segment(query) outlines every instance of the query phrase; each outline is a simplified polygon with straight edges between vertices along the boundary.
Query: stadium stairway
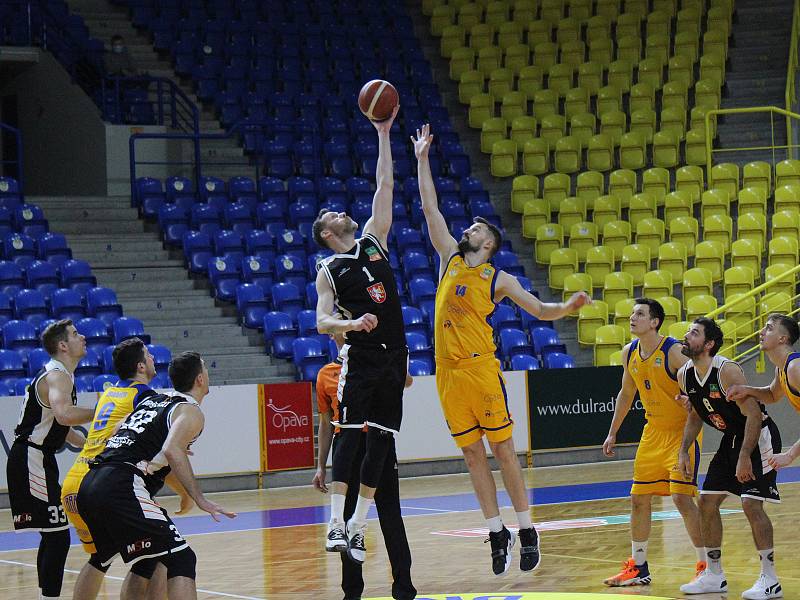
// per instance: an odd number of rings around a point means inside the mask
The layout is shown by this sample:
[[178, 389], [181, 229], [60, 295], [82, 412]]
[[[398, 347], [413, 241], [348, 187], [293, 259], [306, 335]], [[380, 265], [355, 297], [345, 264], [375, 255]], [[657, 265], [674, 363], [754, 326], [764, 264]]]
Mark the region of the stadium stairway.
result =
[[[793, 3], [786, 0], [737, 0], [730, 43], [726, 85], [723, 91], [722, 108], [734, 108], [764, 106], [785, 107], [785, 92], [788, 58], [792, 24]], [[727, 117], [719, 121], [717, 146], [723, 148], [747, 146], [755, 147], [771, 145], [770, 115], [765, 112], [747, 115]], [[734, 162], [741, 165], [758, 160], [772, 162], [772, 153], [768, 151], [743, 151], [734, 153], [716, 155], [716, 162]], [[776, 145], [786, 145], [786, 130], [784, 118], [776, 115], [774, 119]], [[776, 152], [777, 160], [785, 158], [783, 150]]]
[[190, 350], [201, 352], [209, 369], [211, 384], [218, 385], [294, 381], [295, 368], [292, 363], [265, 355], [263, 336], [254, 331], [245, 334], [237, 322], [235, 306], [226, 304], [215, 305], [207, 279], [190, 279], [181, 258], [174, 258], [163, 247], [156, 230], [139, 219], [136, 209], [130, 207], [128, 197], [27, 197], [28, 201], [40, 205], [47, 215], [52, 230], [66, 235], [75, 258], [89, 261], [100, 285], [114, 289], [127, 314], [141, 319], [148, 334], [175, 353]]
[[[480, 152], [480, 130], [473, 129], [468, 126], [466, 107], [458, 102], [458, 84], [449, 77], [449, 62], [439, 54], [440, 40], [430, 34], [430, 19], [421, 13], [421, 4], [417, 2], [406, 2], [407, 12], [414, 22], [415, 33], [431, 66], [435, 80], [439, 87], [444, 104], [448, 110], [454, 129], [458, 134], [463, 147], [470, 155], [473, 177], [479, 178], [489, 193], [496, 212], [501, 218], [506, 236], [511, 241], [528, 277], [544, 302], [558, 302], [562, 299], [554, 295], [548, 284], [548, 271], [538, 266], [533, 259], [533, 248], [530, 242], [522, 237], [521, 218], [510, 209], [511, 185], [512, 180], [495, 178], [490, 174], [488, 156]], [[577, 367], [593, 366], [593, 350], [581, 348], [577, 340], [576, 320], [568, 319], [554, 322], [555, 327]]]
[[[190, 79], [182, 80], [174, 71], [168, 56], [161, 57], [154, 49], [152, 41], [148, 33], [138, 31], [131, 23], [127, 7], [117, 6], [106, 0], [67, 0], [70, 10], [81, 15], [92, 36], [103, 41], [108, 45], [112, 36], [119, 35], [123, 37], [137, 68], [153, 77], [160, 77], [172, 80], [200, 110], [200, 132], [208, 134], [225, 134], [212, 105], [204, 106], [195, 94]], [[247, 162], [237, 136], [225, 139], [203, 141], [201, 145], [202, 161], [241, 163]], [[241, 164], [215, 165], [213, 175], [226, 179], [236, 176], [253, 176], [253, 168]], [[184, 143], [182, 161], [192, 161], [191, 144]], [[184, 173], [172, 173], [176, 175], [191, 176], [191, 170], [188, 166]]]

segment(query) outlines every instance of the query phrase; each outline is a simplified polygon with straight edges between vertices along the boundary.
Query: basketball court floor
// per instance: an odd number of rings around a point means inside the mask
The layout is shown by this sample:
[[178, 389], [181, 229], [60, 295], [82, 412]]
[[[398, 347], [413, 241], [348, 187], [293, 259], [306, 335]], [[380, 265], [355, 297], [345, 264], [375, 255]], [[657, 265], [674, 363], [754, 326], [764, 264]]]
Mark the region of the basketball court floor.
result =
[[[421, 600], [593, 600], [635, 595], [666, 599], [683, 598], [678, 587], [693, 578], [695, 556], [680, 518], [669, 499], [655, 500], [648, 560], [654, 583], [647, 587], [607, 589], [601, 581], [619, 571], [622, 561], [630, 555], [628, 494], [632, 462], [531, 469], [524, 471], [534, 506], [534, 519], [540, 532], [543, 556], [539, 570], [522, 574], [515, 565], [503, 578], [492, 575], [486, 532], [467, 474], [405, 479], [401, 481], [401, 499], [414, 562], [412, 574]], [[240, 514], [236, 519], [218, 523], [196, 509], [188, 516], [174, 519], [198, 555], [198, 597], [203, 599], [300, 600], [341, 598], [339, 554], [324, 553], [323, 538], [328, 517], [327, 497], [309, 487], [213, 494], [209, 497]], [[800, 599], [800, 564], [796, 560], [800, 497], [800, 466], [780, 472], [782, 504], [767, 506], [774, 525], [777, 567], [786, 599]], [[0, 598], [7, 600], [31, 600], [37, 597], [35, 565], [39, 534], [13, 534], [9, 510], [0, 511]], [[759, 561], [741, 505], [733, 498], [724, 503], [723, 565], [729, 582], [729, 598], [736, 598], [754, 582], [759, 572]], [[363, 599], [389, 598], [391, 589], [387, 558], [377, 521], [371, 521], [367, 539], [368, 557], [364, 570], [366, 586]], [[79, 546], [71, 547], [62, 598], [71, 598], [72, 584], [86, 557]], [[100, 597], [117, 599], [124, 570], [120, 560], [110, 570]], [[508, 497], [500, 496], [507, 525], [516, 525]], [[178, 506], [174, 498], [165, 498], [162, 503], [170, 511]], [[703, 595], [700, 600], [716, 599], [721, 596]]]

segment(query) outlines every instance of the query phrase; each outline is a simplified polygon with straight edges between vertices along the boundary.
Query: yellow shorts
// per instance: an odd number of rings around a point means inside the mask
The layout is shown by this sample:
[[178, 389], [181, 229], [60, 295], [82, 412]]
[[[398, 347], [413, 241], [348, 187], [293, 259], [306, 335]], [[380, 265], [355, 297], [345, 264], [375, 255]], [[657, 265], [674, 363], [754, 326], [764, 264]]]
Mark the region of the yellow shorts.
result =
[[672, 494], [697, 495], [697, 481], [702, 433], [694, 443], [689, 452], [693, 476], [689, 481], [678, 471], [678, 458], [683, 436], [683, 430], [664, 430], [658, 429], [648, 423], [644, 429], [635, 458], [633, 480], [631, 494], [667, 496]]
[[512, 436], [513, 421], [509, 412], [504, 378], [498, 360], [492, 355], [485, 355], [474, 358], [457, 361], [437, 359], [436, 379], [438, 392], [443, 411], [450, 433], [459, 448], [467, 446], [481, 439], [484, 433], [490, 442], [502, 442]]
[[81, 517], [77, 509], [76, 499], [80, 485], [87, 471], [73, 468], [67, 474], [62, 485], [62, 493], [61, 500], [69, 522], [73, 525], [85, 551], [89, 554], [96, 554], [96, 548], [91, 535], [85, 522]]

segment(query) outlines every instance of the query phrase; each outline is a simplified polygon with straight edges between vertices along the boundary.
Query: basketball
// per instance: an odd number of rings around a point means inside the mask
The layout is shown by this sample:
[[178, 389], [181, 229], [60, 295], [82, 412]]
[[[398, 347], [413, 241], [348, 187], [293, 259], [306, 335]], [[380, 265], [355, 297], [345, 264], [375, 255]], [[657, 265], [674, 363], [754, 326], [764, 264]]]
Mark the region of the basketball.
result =
[[371, 120], [377, 122], [384, 121], [390, 117], [394, 108], [399, 102], [399, 96], [397, 91], [391, 83], [383, 80], [373, 80], [368, 82], [361, 88], [358, 99], [359, 108], [364, 115]]

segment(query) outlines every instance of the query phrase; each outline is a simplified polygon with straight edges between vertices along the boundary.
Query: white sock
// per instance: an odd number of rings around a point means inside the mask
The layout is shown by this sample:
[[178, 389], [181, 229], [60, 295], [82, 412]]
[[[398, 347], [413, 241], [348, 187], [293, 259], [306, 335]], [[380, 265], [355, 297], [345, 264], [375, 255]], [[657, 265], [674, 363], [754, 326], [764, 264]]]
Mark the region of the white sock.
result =
[[357, 523], [365, 523], [367, 519], [367, 514], [373, 500], [359, 495], [358, 497], [356, 506], [351, 520]]
[[344, 522], [344, 516], [345, 495], [341, 494], [331, 493], [331, 521], [336, 521], [342, 523]]
[[528, 510], [516, 513], [520, 529], [529, 529], [533, 527], [532, 521], [529, 508]]
[[721, 556], [721, 548], [717, 547], [716, 548], [708, 547], [706, 549], [707, 563], [709, 571], [714, 574], [718, 575], [722, 575]]
[[495, 533], [499, 533], [503, 528], [503, 523], [501, 518], [498, 514], [498, 516], [486, 519], [487, 525], [490, 531]]
[[59, 600], [60, 597], [55, 597], [47, 596], [43, 595], [40, 591], [40, 600]]
[[770, 578], [777, 579], [775, 568], [774, 555], [774, 549], [767, 549], [759, 551], [761, 563], [761, 572]]
[[631, 544], [632, 550], [632, 557], [634, 561], [635, 565], [640, 566], [647, 562], [647, 551], [648, 541], [643, 541], [641, 542], [632, 540]]
[[705, 547], [695, 547], [698, 562], [706, 562], [706, 551]]

